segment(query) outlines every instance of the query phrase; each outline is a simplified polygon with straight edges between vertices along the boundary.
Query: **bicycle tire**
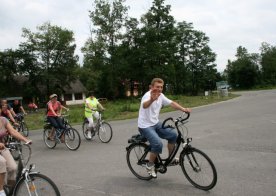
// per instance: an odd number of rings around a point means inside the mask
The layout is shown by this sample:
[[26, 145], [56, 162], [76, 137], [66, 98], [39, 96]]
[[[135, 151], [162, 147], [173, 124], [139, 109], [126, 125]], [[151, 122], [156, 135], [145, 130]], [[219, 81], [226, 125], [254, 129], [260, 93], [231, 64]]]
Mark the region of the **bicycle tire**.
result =
[[181, 155], [180, 156], [180, 165], [184, 174], [190, 183], [197, 188], [207, 191], [211, 189], [216, 185], [217, 181], [217, 172], [215, 167], [212, 161], [205, 153], [198, 149], [194, 148], [189, 148], [189, 149], [182, 151]]
[[88, 137], [88, 125], [89, 123], [87, 119], [85, 119], [82, 126], [83, 134], [85, 139], [87, 140], [91, 140], [92, 138], [93, 137]]
[[29, 133], [29, 130], [27, 125], [24, 121], [22, 122], [21, 123], [21, 129], [23, 136], [28, 137]]
[[64, 132], [65, 136], [65, 145], [66, 145], [68, 149], [73, 150], [77, 150], [79, 147], [81, 143], [81, 140], [80, 135], [76, 129], [72, 128], [69, 128]]
[[[31, 173], [30, 175], [29, 173], [30, 182], [26, 182], [25, 179], [26, 178], [21, 178], [16, 185], [13, 194], [13, 196], [18, 196], [29, 195], [29, 190], [32, 196], [33, 195], [44, 195], [59, 196], [61, 195], [58, 188], [54, 182], [48, 177], [42, 174], [38, 173]], [[28, 186], [26, 186], [26, 183], [28, 183]]]
[[45, 128], [43, 134], [43, 139], [46, 146], [51, 149], [55, 148], [56, 144], [57, 144], [55, 138], [54, 140], [55, 136], [55, 130], [53, 135], [52, 138], [53, 139], [52, 141], [49, 137], [50, 133], [52, 130], [52, 128]]
[[[135, 143], [137, 144], [133, 144], [128, 147], [126, 156], [127, 162], [127, 164], [131, 172], [138, 178], [144, 180], [151, 180], [153, 177], [149, 175], [147, 171], [145, 166], [148, 161], [149, 153], [145, 154], [146, 150], [149, 146], [147, 144], [143, 143]], [[145, 155], [146, 159], [140, 160], [143, 155], [144, 157]]]
[[112, 128], [110, 124], [106, 122], [102, 122], [100, 126], [98, 128], [98, 136], [101, 141], [101, 142], [106, 143], [110, 142], [111, 138], [112, 140], [113, 133]]

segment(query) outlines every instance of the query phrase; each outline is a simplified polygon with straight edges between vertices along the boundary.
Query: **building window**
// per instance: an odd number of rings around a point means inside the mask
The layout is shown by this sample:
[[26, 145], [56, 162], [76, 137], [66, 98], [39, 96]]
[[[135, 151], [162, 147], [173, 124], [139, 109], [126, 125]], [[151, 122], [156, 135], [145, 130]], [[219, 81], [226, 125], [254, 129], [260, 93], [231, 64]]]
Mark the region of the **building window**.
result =
[[76, 93], [75, 96], [75, 100], [82, 100], [83, 99], [82, 94], [83, 93]]
[[65, 94], [64, 97], [65, 101], [71, 101], [72, 99], [72, 94]]

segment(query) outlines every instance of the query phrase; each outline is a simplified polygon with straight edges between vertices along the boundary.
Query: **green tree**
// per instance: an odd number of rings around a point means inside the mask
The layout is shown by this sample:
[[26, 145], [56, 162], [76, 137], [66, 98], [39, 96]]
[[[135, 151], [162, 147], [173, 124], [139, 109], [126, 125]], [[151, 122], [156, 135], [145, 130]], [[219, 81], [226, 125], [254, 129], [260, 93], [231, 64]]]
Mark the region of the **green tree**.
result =
[[[123, 4], [125, 0], [115, 0], [110, 3], [109, 1], [105, 0], [94, 0], [95, 5], [89, 16], [92, 22], [94, 29], [92, 29], [93, 36], [87, 41], [84, 52], [85, 54], [85, 61], [91, 63], [86, 63], [87, 66], [92, 65], [94, 70], [96, 69], [100, 71], [100, 75], [99, 80], [97, 85], [105, 97], [113, 98], [117, 97], [121, 85], [120, 74], [118, 71], [118, 61], [116, 52], [117, 48], [120, 44], [122, 39], [122, 30], [124, 26], [127, 16], [127, 12], [128, 8]], [[95, 48], [95, 54], [90, 49]], [[99, 48], [100, 45], [102, 49]]]
[[258, 84], [259, 78], [258, 56], [257, 54], [249, 54], [246, 48], [239, 46], [237, 49], [237, 55], [236, 53], [237, 60], [233, 61], [228, 61], [227, 69], [228, 79], [229, 83], [234, 87], [236, 87], [246, 89], [251, 88]]
[[0, 96], [3, 97], [7, 96], [8, 95], [15, 95], [14, 88], [15, 81], [14, 80], [15, 75], [18, 75], [19, 73], [19, 65], [21, 62], [20, 53], [16, 50], [8, 49], [0, 53], [0, 68], [1, 72], [0, 83]]
[[214, 83], [216, 79], [217, 70], [215, 68], [216, 64], [214, 63], [216, 56], [215, 54], [208, 45], [209, 39], [203, 32], [195, 30], [194, 29], [191, 23], [186, 23], [185, 21], [178, 23], [177, 28], [177, 33], [176, 40], [178, 51], [176, 54], [177, 62], [177, 89], [182, 93], [186, 92], [190, 92], [194, 95], [203, 90], [209, 90]]
[[174, 56], [176, 49], [174, 40], [175, 34], [175, 26], [174, 28], [175, 21], [172, 15], [170, 15], [171, 7], [170, 5], [165, 5], [165, 0], [154, 0], [151, 7], [147, 13], [142, 16], [141, 20], [142, 26], [141, 30], [142, 38], [141, 48], [142, 54], [141, 52], [143, 66], [144, 76], [141, 80], [141, 82], [143, 85], [143, 91], [148, 90], [148, 85], [153, 77], [158, 77], [164, 78], [165, 82], [173, 86], [175, 85], [175, 77]]
[[261, 66], [262, 76], [263, 80], [266, 85], [276, 85], [276, 47], [268, 44], [269, 43], [262, 43], [261, 50]]
[[53, 92], [62, 93], [64, 86], [68, 85], [72, 80], [76, 79], [75, 71], [78, 66], [77, 64], [78, 56], [75, 56], [74, 54], [76, 46], [74, 42], [73, 32], [51, 24], [47, 22], [42, 25], [37, 27], [38, 32], [31, 32], [29, 29], [23, 28], [23, 36], [27, 41], [20, 43], [20, 50], [25, 51], [24, 66], [25, 71], [30, 77], [30, 83], [35, 86], [38, 90], [42, 85], [46, 85], [46, 89], [43, 93], [44, 95], [48, 95]]

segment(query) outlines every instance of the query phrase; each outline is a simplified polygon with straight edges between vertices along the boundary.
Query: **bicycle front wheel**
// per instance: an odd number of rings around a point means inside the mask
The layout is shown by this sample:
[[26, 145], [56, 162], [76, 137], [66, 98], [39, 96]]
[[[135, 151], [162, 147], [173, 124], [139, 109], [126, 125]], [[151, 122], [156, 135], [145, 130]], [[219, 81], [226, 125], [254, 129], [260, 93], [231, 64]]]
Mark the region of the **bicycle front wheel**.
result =
[[210, 158], [203, 152], [195, 148], [191, 148], [186, 151], [183, 151], [180, 156], [180, 164], [183, 172], [186, 177], [191, 184], [198, 188], [206, 191], [211, 189], [216, 185], [217, 179], [217, 173], [214, 165]]
[[148, 180], [152, 179], [152, 176], [149, 175], [146, 169], [146, 163], [149, 162], [149, 152], [147, 149], [150, 147], [144, 143], [136, 143], [138, 144], [134, 144], [128, 147], [126, 157], [128, 166], [132, 173], [138, 178], [144, 180]]
[[43, 139], [45, 144], [47, 147], [52, 149], [55, 148], [56, 144], [57, 144], [55, 138], [55, 131], [51, 129], [53, 128], [46, 128], [48, 129], [44, 129], [43, 135]]
[[90, 140], [93, 138], [89, 137], [88, 136], [88, 125], [89, 123], [87, 119], [85, 119], [82, 126], [83, 134], [86, 140]]
[[51, 179], [46, 176], [42, 174], [36, 173], [32, 173], [34, 174], [29, 174], [29, 178], [27, 181], [25, 178], [21, 178], [19, 182], [16, 184], [13, 195], [15, 196], [34, 195], [38, 196], [39, 195], [56, 196], [60, 196], [60, 194], [59, 190], [55, 184]]
[[112, 139], [113, 133], [112, 128], [110, 124], [106, 122], [102, 122], [102, 123], [99, 128], [98, 134], [99, 138], [103, 143], [107, 143]]
[[22, 122], [21, 125], [21, 130], [24, 136], [27, 137], [28, 137], [29, 133], [29, 130], [27, 124], [24, 122]]
[[65, 145], [66, 145], [68, 149], [73, 150], [77, 150], [79, 148], [81, 141], [80, 135], [79, 134], [77, 130], [73, 128], [69, 128], [64, 132], [65, 136]]

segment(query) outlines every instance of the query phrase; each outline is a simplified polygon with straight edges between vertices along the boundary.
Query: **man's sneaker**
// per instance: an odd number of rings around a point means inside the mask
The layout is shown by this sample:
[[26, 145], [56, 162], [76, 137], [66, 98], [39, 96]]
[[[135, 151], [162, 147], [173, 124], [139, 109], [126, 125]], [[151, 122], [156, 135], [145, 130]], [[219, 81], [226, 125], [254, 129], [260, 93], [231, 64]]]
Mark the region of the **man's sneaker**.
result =
[[94, 137], [96, 133], [94, 127], [91, 131], [91, 137]]
[[91, 131], [88, 130], [87, 133], [87, 137], [90, 139], [92, 139]]
[[150, 166], [149, 167], [147, 163], [146, 166], [146, 167], [148, 174], [154, 178], [158, 177], [157, 176], [157, 174], [156, 174], [154, 165]]

